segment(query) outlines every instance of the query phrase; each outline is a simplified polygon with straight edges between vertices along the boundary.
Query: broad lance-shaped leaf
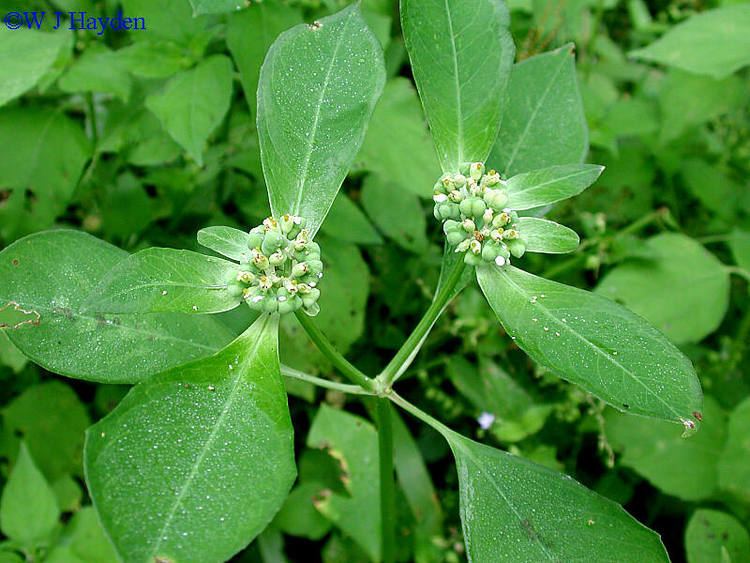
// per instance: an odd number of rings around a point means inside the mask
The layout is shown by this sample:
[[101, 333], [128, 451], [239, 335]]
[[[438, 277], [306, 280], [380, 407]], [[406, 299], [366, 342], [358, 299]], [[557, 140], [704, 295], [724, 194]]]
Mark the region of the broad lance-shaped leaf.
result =
[[472, 161], [485, 161], [498, 134], [507, 82], [509, 78], [515, 50], [509, 28], [509, 14], [506, 5], [499, 0], [401, 0], [401, 18], [405, 42], [411, 60], [413, 73], [431, 129], [438, 156], [444, 171], [456, 172], [461, 164]]
[[555, 166], [517, 175], [508, 179], [505, 187], [509, 197], [508, 206], [515, 210], [524, 210], [543, 206], [567, 199], [579, 194], [589, 186], [594, 183], [604, 169], [604, 166], [589, 164], [574, 164]]
[[447, 429], [439, 429], [449, 443], [457, 462], [460, 492], [460, 510], [468, 560], [474, 562], [563, 561], [632, 562], [669, 562], [658, 535], [636, 521], [617, 504], [587, 489], [569, 477], [524, 459], [467, 439]]
[[357, 3], [312, 25], [299, 25], [283, 33], [268, 52], [259, 77], [257, 123], [263, 168], [273, 215], [278, 216], [287, 213], [304, 217], [313, 236], [323, 221], [363, 141], [368, 121], [385, 82], [383, 55], [377, 40], [364, 22]]
[[84, 457], [87, 484], [100, 518], [123, 559], [134, 562], [175, 561], [227, 561], [263, 530], [281, 506], [295, 478], [293, 431], [278, 361], [278, 317], [263, 315], [240, 337], [215, 355], [166, 371], [146, 383], [135, 386], [114, 411], [87, 431]]
[[537, 362], [559, 376], [576, 384], [620, 410], [683, 423], [689, 429], [695, 428], [695, 420], [701, 419], [702, 391], [691, 362], [665, 336], [640, 317], [614, 302], [595, 294], [544, 279], [510, 266], [501, 268], [492, 266], [476, 268], [481, 289], [507, 332], [523, 350]]
[[149, 313], [156, 312], [217, 313], [233, 309], [241, 302], [242, 296], [229, 291], [228, 284], [231, 277], [239, 271], [237, 264], [221, 259], [190, 251], [161, 248], [149, 248], [131, 255], [114, 267], [84, 303], [84, 310], [111, 313]]
[[197, 234], [197, 240], [201, 245], [238, 262], [246, 262], [250, 260], [249, 233], [234, 228], [223, 226], [212, 226], [200, 230]]
[[107, 274], [128, 256], [127, 252], [83, 232], [58, 230], [37, 233], [16, 241], [0, 253], [0, 307], [13, 303], [31, 314], [27, 316], [33, 321], [5, 331], [14, 344], [30, 359], [52, 372], [81, 379], [113, 383], [135, 383], [163, 370], [212, 353], [231, 341], [231, 333], [220, 323], [211, 317], [179, 314], [116, 315], [85, 312], [82, 305], [87, 296]]
[[555, 254], [572, 252], [578, 247], [580, 240], [578, 234], [570, 228], [545, 219], [530, 217], [522, 217], [519, 221], [519, 230], [526, 244], [526, 251], [531, 252]]
[[578, 86], [572, 44], [523, 60], [513, 66], [508, 87], [508, 98], [504, 108], [499, 135], [487, 162], [505, 177], [557, 165], [582, 163], [588, 150], [588, 129], [582, 101]]

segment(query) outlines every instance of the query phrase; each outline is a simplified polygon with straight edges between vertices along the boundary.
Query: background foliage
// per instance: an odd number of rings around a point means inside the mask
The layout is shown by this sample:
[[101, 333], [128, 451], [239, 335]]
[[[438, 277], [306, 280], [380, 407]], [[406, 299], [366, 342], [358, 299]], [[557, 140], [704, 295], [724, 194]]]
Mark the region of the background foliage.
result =
[[[526, 73], [513, 74], [510, 105], [523, 109], [525, 92], [541, 88], [550, 122], [536, 125], [520, 110], [502, 125], [579, 132], [573, 147], [560, 146], [552, 134], [543, 148], [547, 156], [590, 144], [587, 160], [608, 166], [596, 185], [574, 201], [556, 205], [548, 215], [582, 233], [581, 250], [570, 257], [528, 257], [529, 270], [614, 298], [651, 321], [693, 359], [706, 394], [703, 430], [684, 441], [677, 426], [620, 414], [536, 367], [500, 329], [476, 287], [469, 286], [439, 322], [400, 388], [401, 393], [463, 434], [575, 476], [580, 482], [624, 505], [631, 514], [660, 533], [674, 561], [750, 560], [750, 398], [750, 300], [750, 118], [748, 114], [750, 11], [744, 2], [573, 0], [554, 2], [511, 0], [512, 34]], [[282, 30], [340, 9], [346, 2], [305, 0], [271, 1], [235, 8], [228, 2], [124, 0], [124, 15], [146, 17], [148, 31], [97, 34], [89, 32], [0, 33], [0, 243], [4, 246], [25, 235], [54, 226], [78, 227], [131, 252], [150, 245], [196, 249], [195, 231], [209, 225], [253, 226], [269, 214], [255, 128], [256, 88], [265, 51]], [[366, 20], [384, 48], [388, 79], [353, 170], [320, 232], [327, 271], [318, 322], [335, 344], [367, 372], [380, 372], [427, 307], [438, 278], [443, 238], [431, 216], [430, 188], [441, 172], [410, 73], [394, 0], [362, 0]], [[8, 548], [20, 546], [37, 561], [114, 561], [83, 487], [81, 459], [84, 430], [114, 407], [128, 388], [61, 379], [27, 361], [0, 330], [2, 496], [0, 524]], [[308, 560], [315, 552], [324, 561], [367, 561], [378, 553], [375, 433], [367, 418], [372, 404], [288, 379], [300, 480], [271, 526], [237, 560]], [[458, 511], [457, 476], [448, 446], [435, 431], [406, 418], [395, 420], [400, 559], [460, 561], [464, 558]], [[293, 318], [282, 319], [281, 361], [304, 371], [331, 376], [331, 367], [313, 348]], [[488, 164], [509, 174], [533, 168], [538, 148], [506, 147], [502, 132]], [[18, 10], [79, 10], [113, 15], [119, 3], [56, 0], [24, 3]], [[245, 309], [222, 315], [226, 333], [236, 333], [248, 324]], [[553, 95], [577, 80], [581, 99]], [[486, 430], [476, 423], [482, 412], [496, 417]], [[126, 344], [115, 351], [137, 368]], [[14, 324], [12, 309], [0, 311], [0, 322]], [[218, 346], [225, 334], [206, 334], [207, 343]], [[575, 68], [569, 62], [570, 41], [576, 44]], [[0, 561], [20, 560], [9, 552], [0, 552]], [[86, 357], [57, 359], [57, 367]]]

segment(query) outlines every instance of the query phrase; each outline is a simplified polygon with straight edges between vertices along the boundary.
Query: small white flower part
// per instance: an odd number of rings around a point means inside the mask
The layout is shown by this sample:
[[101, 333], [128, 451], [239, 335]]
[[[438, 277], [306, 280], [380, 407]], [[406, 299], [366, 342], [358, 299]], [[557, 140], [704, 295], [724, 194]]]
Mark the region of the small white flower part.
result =
[[495, 415], [491, 413], [487, 412], [482, 412], [477, 419], [477, 421], [481, 429], [487, 430], [491, 427], [495, 420]]
[[258, 295], [254, 297], [253, 297], [251, 301], [254, 303], [258, 303], [262, 301], [264, 299], [263, 296], [259, 295]]
[[503, 256], [499, 255], [494, 259], [496, 266], [503, 266], [506, 264], [506, 260]]
[[448, 200], [448, 196], [444, 194], [440, 193], [433, 196], [433, 201], [436, 203], [442, 203], [447, 201]]
[[287, 301], [287, 297], [282, 295], [283, 296], [278, 296], [277, 299], [278, 302], [283, 302]]
[[302, 221], [302, 218], [299, 216], [294, 216], [292, 219], [293, 223], [296, 225], [300, 225]]

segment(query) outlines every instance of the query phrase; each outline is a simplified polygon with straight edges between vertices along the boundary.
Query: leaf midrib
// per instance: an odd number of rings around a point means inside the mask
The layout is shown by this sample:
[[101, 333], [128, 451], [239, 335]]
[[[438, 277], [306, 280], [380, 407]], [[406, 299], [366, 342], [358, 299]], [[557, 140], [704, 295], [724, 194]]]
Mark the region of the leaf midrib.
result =
[[332, 73], [336, 62], [341, 45], [346, 34], [347, 29], [352, 18], [356, 12], [352, 10], [343, 25], [342, 31], [338, 36], [326, 74], [315, 110], [309, 143], [302, 166], [300, 175], [300, 179], [297, 185], [297, 195], [292, 214], [299, 215], [305, 188], [314, 146], [316, 141], [322, 108], [323, 103], [329, 87]]
[[[551, 311], [538, 301], [535, 303], [541, 311], [558, 326], [582, 342], [598, 354], [617, 367], [625, 374], [646, 390], [649, 395], [655, 398], [670, 412], [679, 420], [683, 418], [665, 401], [656, 393], [642, 381], [631, 371], [624, 366], [612, 356], [597, 346], [587, 338], [576, 331], [568, 323], [562, 323]], [[518, 294], [524, 296], [528, 296], [527, 292], [512, 280], [508, 274], [498, 270], [499, 274], [504, 276], [510, 286], [515, 289]]]
[[263, 334], [271, 317], [269, 315], [258, 330], [258, 336], [250, 352], [246, 355], [242, 365], [233, 371], [236, 375], [234, 383], [223, 408], [212, 430], [192, 467], [190, 472], [166, 517], [164, 523], [157, 537], [157, 541], [151, 552], [152, 557], [156, 557], [165, 533], [170, 526], [180, 504], [198, 473], [198, 469], [202, 464], [220, 429], [235, 399], [239, 385], [243, 378], [242, 374], [244, 366], [254, 359], [263, 340]]

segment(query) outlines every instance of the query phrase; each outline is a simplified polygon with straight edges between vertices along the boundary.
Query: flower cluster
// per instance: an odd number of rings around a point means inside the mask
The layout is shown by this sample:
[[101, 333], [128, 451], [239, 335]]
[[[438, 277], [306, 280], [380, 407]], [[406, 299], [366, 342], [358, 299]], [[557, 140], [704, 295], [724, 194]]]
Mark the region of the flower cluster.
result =
[[479, 162], [466, 165], [456, 174], [446, 173], [435, 183], [433, 195], [435, 218], [443, 222], [443, 229], [450, 246], [455, 246], [455, 252], [465, 253], [464, 259], [467, 264], [476, 266], [484, 262], [492, 262], [499, 266], [510, 264], [510, 256], [521, 257], [526, 249], [526, 244], [518, 228], [518, 216], [516, 212], [507, 207], [508, 195], [504, 188], [505, 182], [495, 170], [486, 171], [483, 163]]
[[308, 231], [304, 228], [305, 222], [301, 217], [283, 215], [280, 219], [268, 218], [249, 232], [248, 245], [250, 252], [249, 261], [240, 264], [239, 272], [229, 280], [229, 290], [236, 295], [241, 295], [252, 309], [265, 312], [290, 313], [302, 308], [313, 317], [319, 312], [318, 300], [321, 292], [316, 286], [323, 273], [323, 264], [320, 259], [320, 248], [318, 244], [310, 240]]

